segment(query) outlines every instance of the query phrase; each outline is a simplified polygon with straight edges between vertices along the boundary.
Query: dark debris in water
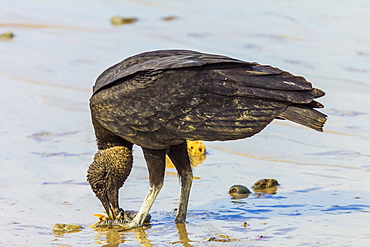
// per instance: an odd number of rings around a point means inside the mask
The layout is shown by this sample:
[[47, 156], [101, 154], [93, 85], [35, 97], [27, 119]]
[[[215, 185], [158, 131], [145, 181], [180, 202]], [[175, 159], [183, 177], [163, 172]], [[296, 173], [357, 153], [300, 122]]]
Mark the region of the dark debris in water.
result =
[[172, 21], [177, 19], [180, 17], [174, 16], [168, 16], [160, 18], [164, 21]]
[[360, 57], [361, 56], [370, 57], [370, 52], [360, 51], [357, 53]]
[[262, 235], [257, 235], [255, 238], [251, 239], [252, 241], [265, 240], [268, 238], [269, 238], [271, 237], [267, 237]]
[[[216, 233], [217, 236], [213, 236], [206, 239], [206, 241], [211, 242], [217, 242], [224, 243], [233, 242], [237, 242], [241, 243], [247, 241], [247, 239], [243, 238], [244, 239], [234, 238], [233, 237], [226, 235], [222, 234], [218, 234]], [[244, 244], [243, 246], [245, 246]]]
[[207, 240], [209, 241], [222, 242], [229, 242], [232, 241], [228, 238], [221, 238], [211, 237]]

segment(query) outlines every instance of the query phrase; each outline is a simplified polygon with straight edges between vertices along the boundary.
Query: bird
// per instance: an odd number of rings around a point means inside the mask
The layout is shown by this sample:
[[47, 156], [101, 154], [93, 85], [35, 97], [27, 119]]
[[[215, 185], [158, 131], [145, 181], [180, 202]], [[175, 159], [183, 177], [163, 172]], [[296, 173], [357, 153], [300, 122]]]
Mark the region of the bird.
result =
[[87, 179], [93, 191], [102, 204], [111, 220], [118, 219], [120, 212], [118, 194], [129, 175], [133, 165], [133, 145], [141, 147], [148, 168], [150, 188], [139, 210], [133, 220], [124, 224], [123, 228], [128, 229], [142, 226], [155, 200], [163, 185], [166, 154], [171, 159], [177, 171], [181, 186], [179, 203], [175, 219], [175, 223], [185, 223], [193, 177], [191, 164], [187, 150], [187, 141], [192, 140], [215, 141], [224, 141], [241, 139], [253, 136], [261, 131], [275, 119], [288, 120], [321, 132], [328, 116], [315, 109], [325, 107], [314, 99], [326, 95], [323, 91], [315, 87], [303, 77], [294, 75], [278, 68], [253, 62], [248, 62], [226, 56], [179, 49], [180, 50], [157, 50], [145, 52], [129, 57], [103, 71], [96, 81], [90, 101], [90, 109], [98, 150], [87, 172]]

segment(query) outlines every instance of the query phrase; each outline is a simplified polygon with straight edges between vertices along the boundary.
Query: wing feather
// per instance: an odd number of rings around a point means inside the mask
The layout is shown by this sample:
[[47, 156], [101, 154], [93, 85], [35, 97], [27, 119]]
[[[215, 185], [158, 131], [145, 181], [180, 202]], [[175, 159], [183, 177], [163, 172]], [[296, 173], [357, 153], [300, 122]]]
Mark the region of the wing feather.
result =
[[309, 104], [314, 98], [324, 95], [321, 90], [313, 88], [311, 84], [302, 77], [297, 77], [274, 67], [245, 62], [223, 56], [206, 54], [189, 51], [158, 51], [140, 54], [122, 61], [106, 70], [97, 80], [90, 103], [93, 118], [106, 128], [129, 141], [143, 147], [156, 149], [165, 148], [185, 139], [194, 140], [230, 140], [248, 137], [258, 133], [291, 104]]
[[161, 71], [165, 70], [203, 66], [209, 64], [229, 63], [238, 64], [252, 65], [256, 63], [250, 63], [224, 56], [219, 55], [207, 54], [193, 51], [183, 50], [169, 50], [165, 51], [155, 51], [142, 53], [128, 58], [108, 68], [97, 78], [93, 91], [95, 93], [101, 89], [119, 80], [121, 80], [127, 77], [141, 72], [154, 71]]
[[259, 98], [297, 103], [310, 103], [313, 98], [322, 96], [324, 94], [321, 90], [312, 88], [312, 84], [303, 78], [304, 77], [294, 76], [287, 72], [282, 71], [279, 69], [264, 65], [254, 65], [249, 68], [241, 67], [234, 68], [216, 69], [210, 70], [208, 73], [208, 80], [201, 81], [201, 86], [206, 90], [214, 93], [229, 96], [235, 96]]

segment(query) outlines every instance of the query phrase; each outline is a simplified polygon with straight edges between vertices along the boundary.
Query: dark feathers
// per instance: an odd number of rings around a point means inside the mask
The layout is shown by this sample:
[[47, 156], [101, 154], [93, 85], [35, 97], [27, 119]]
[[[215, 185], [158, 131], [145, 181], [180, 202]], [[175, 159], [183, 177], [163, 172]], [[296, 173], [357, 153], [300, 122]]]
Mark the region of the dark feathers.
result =
[[293, 121], [320, 131], [327, 117], [311, 108], [323, 106], [312, 99], [325, 95], [323, 91], [313, 88], [311, 84], [302, 77], [298, 77], [273, 67], [254, 63], [245, 62], [223, 56], [206, 54], [191, 51], [175, 50], [166, 50], [143, 53], [126, 59], [119, 63], [109, 68], [100, 75], [94, 87], [94, 93], [90, 102], [92, 117], [104, 128], [128, 141], [146, 148], [155, 149], [162, 149], [180, 143], [185, 139], [196, 140], [228, 140], [244, 138], [256, 134], [269, 124], [274, 118], [281, 118]]

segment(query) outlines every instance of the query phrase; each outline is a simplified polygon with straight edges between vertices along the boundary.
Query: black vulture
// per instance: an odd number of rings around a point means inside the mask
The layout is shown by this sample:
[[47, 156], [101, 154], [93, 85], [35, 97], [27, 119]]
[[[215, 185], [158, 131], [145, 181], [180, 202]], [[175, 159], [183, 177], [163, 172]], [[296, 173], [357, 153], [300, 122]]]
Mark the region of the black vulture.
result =
[[187, 151], [186, 140], [222, 141], [239, 139], [249, 137], [261, 131], [274, 119], [286, 119], [321, 132], [326, 119], [326, 115], [314, 109], [324, 107], [314, 99], [326, 94], [321, 90], [313, 87], [306, 79], [267, 65], [243, 61], [220, 55], [207, 54], [188, 50], [158, 50], [143, 53], [130, 57], [105, 70], [96, 81], [90, 101], [91, 115], [97, 141], [98, 150], [89, 168], [87, 177], [93, 191], [100, 200], [111, 220], [116, 219], [120, 211], [118, 200], [118, 192], [129, 175], [133, 164], [132, 150], [134, 143], [142, 148], [149, 172], [150, 189], [142, 205], [135, 218], [124, 226], [128, 229], [142, 225], [163, 185], [166, 153], [170, 158], [177, 170], [181, 183], [181, 192], [175, 223], [185, 222], [189, 196], [193, 178], [192, 170]]

